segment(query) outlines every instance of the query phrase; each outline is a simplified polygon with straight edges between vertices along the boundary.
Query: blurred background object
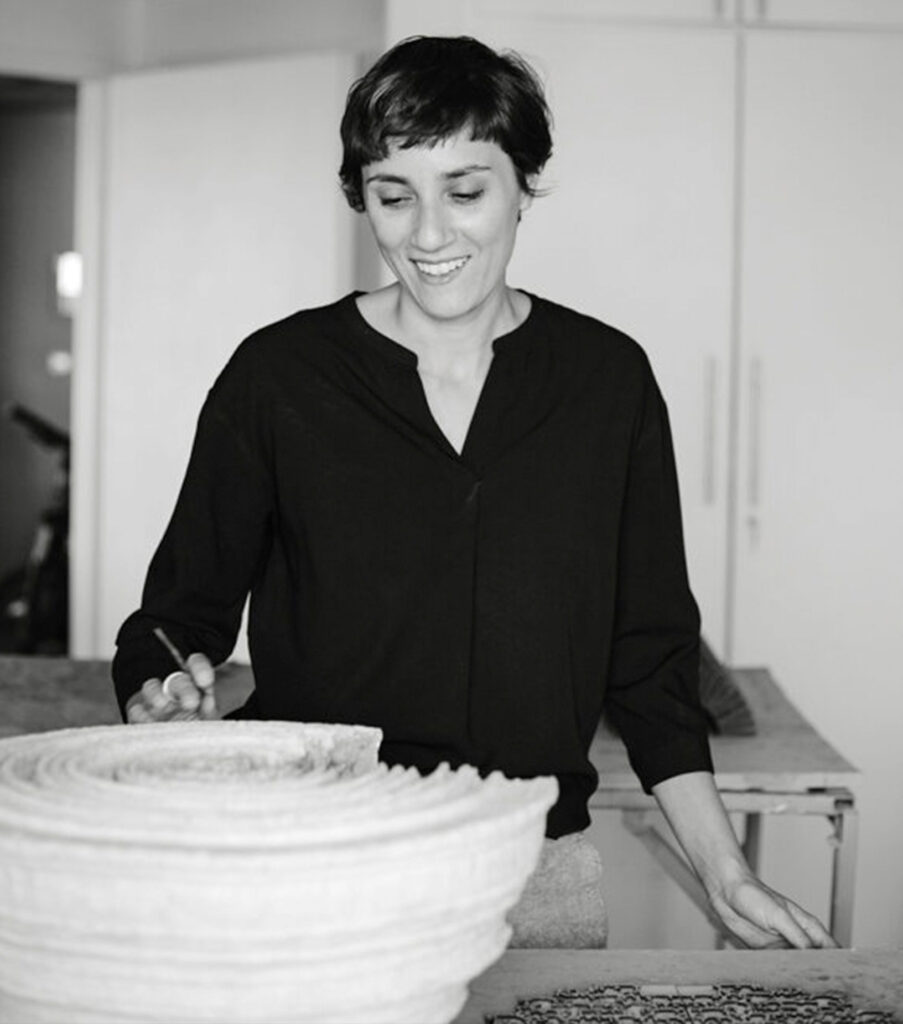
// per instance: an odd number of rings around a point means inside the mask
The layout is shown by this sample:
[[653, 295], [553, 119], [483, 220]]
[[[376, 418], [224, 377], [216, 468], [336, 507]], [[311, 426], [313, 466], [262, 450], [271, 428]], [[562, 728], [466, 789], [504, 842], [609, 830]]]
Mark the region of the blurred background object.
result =
[[14, 403], [4, 407], [5, 418], [23, 429], [34, 444], [52, 453], [56, 463], [57, 477], [46, 504], [38, 513], [25, 561], [0, 577], [0, 653], [63, 655], [68, 652], [68, 594], [69, 472], [70, 442], [68, 434], [32, 411]]
[[[0, 63], [0, 407], [35, 410], [62, 432], [68, 433], [70, 416], [70, 381], [67, 373], [54, 372], [62, 361], [71, 357], [71, 320], [60, 315], [56, 297], [54, 255], [72, 249], [73, 239], [77, 85], [5, 74]], [[61, 465], [58, 455], [31, 430], [4, 419], [0, 421], [0, 580], [4, 580], [0, 602], [17, 588], [10, 585], [10, 574], [21, 573], [36, 544], [36, 528], [51, 503], [58, 506], [60, 515], [68, 515], [68, 496], [60, 482]], [[67, 628], [54, 627], [54, 653], [65, 652]], [[0, 612], [3, 650], [12, 642], [6, 612]], [[0, 5], [0, 39], [7, 38]], [[62, 524], [56, 516], [54, 530]]]

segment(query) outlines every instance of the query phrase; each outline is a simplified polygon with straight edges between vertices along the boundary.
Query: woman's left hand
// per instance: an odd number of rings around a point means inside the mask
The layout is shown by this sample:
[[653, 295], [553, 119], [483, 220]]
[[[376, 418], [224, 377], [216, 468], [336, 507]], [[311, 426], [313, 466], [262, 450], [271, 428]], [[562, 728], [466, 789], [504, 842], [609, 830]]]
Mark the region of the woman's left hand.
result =
[[755, 876], [746, 862], [710, 772], [689, 772], [667, 779], [653, 787], [653, 792], [705, 890], [713, 909], [728, 931], [745, 945], [754, 948], [780, 947], [813, 948], [835, 947], [836, 943], [818, 920], [787, 898], [773, 890]]
[[729, 932], [745, 946], [756, 949], [793, 947], [798, 948], [833, 948], [838, 944], [817, 919], [789, 899], [769, 887], [753, 875], [748, 875], [718, 891], [709, 894], [712, 907]]

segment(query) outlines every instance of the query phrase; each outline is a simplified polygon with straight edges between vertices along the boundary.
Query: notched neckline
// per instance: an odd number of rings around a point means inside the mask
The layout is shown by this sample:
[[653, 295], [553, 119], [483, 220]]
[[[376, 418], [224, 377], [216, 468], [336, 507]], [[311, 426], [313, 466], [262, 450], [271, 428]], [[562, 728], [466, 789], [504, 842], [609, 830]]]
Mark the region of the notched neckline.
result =
[[[368, 293], [361, 290], [353, 290], [341, 303], [346, 319], [357, 328], [361, 336], [386, 356], [395, 361], [413, 369], [418, 370], [418, 357], [416, 353], [377, 329], [365, 318], [357, 303], [357, 297]], [[517, 289], [530, 298], [530, 308], [524, 320], [515, 327], [492, 340], [493, 356], [506, 354], [514, 349], [517, 344], [530, 336], [537, 317], [537, 308], [540, 301], [534, 294], [524, 289]]]

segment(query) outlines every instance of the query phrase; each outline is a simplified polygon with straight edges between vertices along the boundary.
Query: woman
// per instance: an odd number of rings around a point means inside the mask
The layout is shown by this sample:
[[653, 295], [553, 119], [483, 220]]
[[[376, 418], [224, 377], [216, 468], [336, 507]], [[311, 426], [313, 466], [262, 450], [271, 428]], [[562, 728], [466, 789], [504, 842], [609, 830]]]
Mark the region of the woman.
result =
[[[551, 151], [548, 111], [536, 75], [520, 60], [466, 38], [415, 38], [393, 48], [352, 88], [343, 120], [342, 186], [353, 208], [364, 212], [397, 283], [268, 325], [241, 344], [207, 397], [176, 511], [150, 567], [141, 607], [121, 628], [113, 671], [119, 698], [129, 722], [164, 720], [179, 706], [202, 717], [212, 715], [213, 666], [229, 657], [250, 591], [249, 636], [256, 688], [241, 716], [374, 724], [385, 731], [381, 759], [429, 771], [444, 761], [520, 776], [555, 774], [560, 786], [540, 867], [514, 917], [516, 944], [602, 945], [605, 931], [596, 860], [582, 836], [597, 778], [587, 754], [603, 706], [623, 736], [640, 781], [658, 800], [726, 927], [747, 945], [829, 946], [833, 941], [817, 920], [751, 876], [713, 784], [705, 724], [697, 698], [699, 619], [686, 577], [674, 463], [665, 407], [643, 352], [633, 341], [602, 323], [506, 285], [506, 271], [518, 229]], [[169, 675], [169, 657], [152, 634], [161, 625], [189, 658], [189, 672]]]

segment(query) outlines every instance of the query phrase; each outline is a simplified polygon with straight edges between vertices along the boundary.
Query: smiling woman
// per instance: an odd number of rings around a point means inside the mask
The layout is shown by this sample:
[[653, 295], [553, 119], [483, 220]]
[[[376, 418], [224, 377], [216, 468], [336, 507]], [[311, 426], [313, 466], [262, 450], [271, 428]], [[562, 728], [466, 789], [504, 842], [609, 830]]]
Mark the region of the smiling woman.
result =
[[[263, 328], [242, 343], [210, 391], [172, 520], [151, 565], [141, 607], [121, 628], [113, 671], [123, 712], [133, 722], [165, 721], [177, 703], [202, 718], [198, 697], [234, 645], [245, 597], [251, 591], [249, 637], [256, 689], [239, 716], [373, 725], [384, 731], [380, 759], [430, 772], [443, 762], [520, 777], [555, 776], [559, 795], [548, 815], [543, 857], [511, 919], [515, 945], [600, 946], [607, 939], [598, 854], [581, 834], [589, 824], [587, 801], [599, 783], [588, 752], [603, 707], [623, 738], [643, 787], [656, 795], [725, 925], [745, 944], [830, 945], [831, 938], [814, 918], [759, 882], [747, 867], [713, 783], [706, 720], [699, 701], [699, 615], [687, 581], [677, 484], [667, 412], [645, 355], [635, 342], [603, 323], [507, 284], [507, 269], [521, 220], [551, 149], [548, 112], [537, 78], [521, 59], [467, 38], [414, 38], [390, 50], [351, 90], [342, 124], [342, 186], [352, 207], [365, 214], [397, 282], [371, 294], [354, 294]], [[153, 633], [161, 625], [187, 658], [188, 671], [176, 673]]]
[[506, 291], [505, 272], [513, 250], [520, 213], [529, 205], [530, 196], [521, 190], [510, 158], [496, 143], [475, 140], [461, 134], [430, 146], [404, 147], [394, 143], [385, 159], [365, 165], [364, 174], [366, 211], [379, 248], [401, 285], [386, 295], [384, 307], [375, 296], [360, 303], [365, 316], [380, 319], [385, 329], [389, 305], [394, 307], [398, 323], [390, 333], [407, 336], [414, 345], [421, 332], [414, 324], [425, 316], [446, 319], [464, 319], [473, 324], [486, 319], [510, 318], [516, 327], [517, 312]]
[[390, 51], [352, 88], [341, 129], [345, 155], [339, 176], [351, 207], [365, 211], [381, 253], [398, 280], [398, 285], [358, 298], [358, 307], [368, 324], [415, 352], [424, 393], [434, 419], [456, 451], [461, 452], [489, 369], [491, 340], [519, 327], [530, 311], [528, 296], [508, 288], [505, 277], [521, 217], [535, 195], [537, 178], [551, 153], [550, 120], [541, 85], [530, 67], [515, 54], [497, 54], [473, 39], [417, 39], [406, 41]]

